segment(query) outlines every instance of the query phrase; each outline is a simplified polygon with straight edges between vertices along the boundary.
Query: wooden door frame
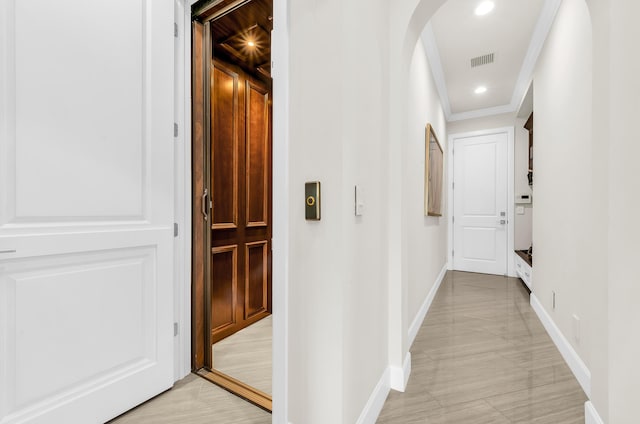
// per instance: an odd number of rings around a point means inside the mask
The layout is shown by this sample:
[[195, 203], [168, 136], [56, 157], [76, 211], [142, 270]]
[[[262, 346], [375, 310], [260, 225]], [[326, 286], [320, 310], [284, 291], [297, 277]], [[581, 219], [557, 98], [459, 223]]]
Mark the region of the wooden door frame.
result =
[[[213, 369], [210, 324], [211, 315], [210, 288], [206, 283], [211, 277], [210, 261], [204, 260], [211, 244], [210, 205], [211, 181], [210, 168], [207, 163], [210, 157], [211, 135], [211, 127], [207, 118], [210, 114], [210, 98], [212, 51], [211, 24], [217, 19], [252, 1], [250, 0], [212, 0], [199, 7], [194, 5], [195, 12], [192, 16], [192, 73], [191, 77], [192, 85], [192, 158], [192, 168], [191, 172], [192, 184], [192, 242], [191, 246], [192, 286], [191, 304], [192, 308], [192, 348], [191, 355], [192, 371], [229, 391], [270, 412], [272, 411], [272, 396], [263, 392], [217, 370]], [[269, 307], [271, 307], [272, 288], [269, 283]], [[272, 180], [268, 195], [272, 198], [273, 180]], [[273, 128], [270, 124], [270, 139], [273, 140]], [[272, 223], [272, 212], [268, 218]], [[203, 173], [197, 173], [198, 169], [202, 169]], [[271, 258], [268, 265], [271, 268]], [[269, 155], [274, 149], [270, 148]]]

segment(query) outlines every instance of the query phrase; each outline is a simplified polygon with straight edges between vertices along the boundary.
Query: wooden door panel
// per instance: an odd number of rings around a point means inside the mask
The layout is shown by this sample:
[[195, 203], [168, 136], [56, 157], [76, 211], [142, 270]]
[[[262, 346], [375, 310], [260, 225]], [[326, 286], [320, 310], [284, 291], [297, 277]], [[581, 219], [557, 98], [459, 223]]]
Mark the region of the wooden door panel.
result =
[[246, 226], [251, 227], [268, 225], [268, 198], [269, 192], [268, 188], [269, 146], [269, 93], [267, 89], [247, 79], [246, 84], [246, 144], [247, 148], [246, 157]]
[[212, 147], [211, 152], [212, 198], [213, 207], [212, 212], [212, 229], [218, 229], [237, 228], [238, 220], [238, 149], [239, 145], [238, 134], [238, 74], [224, 67], [218, 63], [214, 63], [212, 73], [211, 120]]
[[248, 319], [258, 314], [267, 310], [267, 290], [268, 268], [268, 242], [266, 241], [247, 243], [245, 259], [246, 264], [245, 269], [244, 318]]
[[213, 336], [220, 331], [236, 323], [236, 303], [238, 284], [238, 275], [237, 271], [238, 257], [238, 246], [231, 246], [217, 247], [212, 249], [212, 255], [211, 280], [212, 286], [211, 291], [212, 297], [211, 312], [211, 331]]

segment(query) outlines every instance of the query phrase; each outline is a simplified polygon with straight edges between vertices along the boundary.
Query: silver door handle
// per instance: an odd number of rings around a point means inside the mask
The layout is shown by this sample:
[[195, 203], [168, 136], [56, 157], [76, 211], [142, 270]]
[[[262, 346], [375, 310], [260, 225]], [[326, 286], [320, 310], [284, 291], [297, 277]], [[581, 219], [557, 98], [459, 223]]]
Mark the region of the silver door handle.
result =
[[10, 249], [12, 250], [0, 250], [0, 254], [16, 253], [16, 250], [14, 249]]
[[208, 189], [205, 188], [202, 197], [202, 203], [201, 208], [202, 206], [202, 212], [204, 220], [207, 221], [208, 219], [207, 207], [206, 206], [207, 202], [206, 202], [208, 195]]

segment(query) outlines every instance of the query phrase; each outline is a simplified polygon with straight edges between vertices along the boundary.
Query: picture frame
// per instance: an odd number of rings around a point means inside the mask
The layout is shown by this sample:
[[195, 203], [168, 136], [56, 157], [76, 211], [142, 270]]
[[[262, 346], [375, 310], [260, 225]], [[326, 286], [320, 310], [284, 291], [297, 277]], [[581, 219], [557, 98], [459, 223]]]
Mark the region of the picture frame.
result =
[[425, 165], [424, 198], [424, 210], [425, 216], [442, 216], [442, 209], [443, 201], [442, 197], [443, 183], [444, 159], [443, 150], [432, 125], [428, 123], [425, 129]]

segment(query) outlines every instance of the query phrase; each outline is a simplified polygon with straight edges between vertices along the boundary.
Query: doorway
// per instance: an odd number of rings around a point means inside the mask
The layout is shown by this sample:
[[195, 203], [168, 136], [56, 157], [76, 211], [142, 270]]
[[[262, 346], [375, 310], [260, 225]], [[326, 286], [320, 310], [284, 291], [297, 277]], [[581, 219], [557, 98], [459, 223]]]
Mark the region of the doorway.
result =
[[513, 241], [513, 211], [511, 195], [513, 180], [513, 160], [512, 156], [513, 128], [452, 135], [450, 139], [450, 149], [452, 168], [450, 172], [450, 195], [452, 210], [451, 261], [454, 270], [500, 275], [509, 275], [512, 268], [509, 262]]
[[200, 375], [267, 410], [271, 410], [271, 297], [272, 171], [272, 103], [271, 60], [272, 0], [218, 1], [198, 2], [193, 6], [192, 85], [193, 127], [192, 131], [193, 243], [193, 288], [192, 293], [193, 329], [192, 368]]

